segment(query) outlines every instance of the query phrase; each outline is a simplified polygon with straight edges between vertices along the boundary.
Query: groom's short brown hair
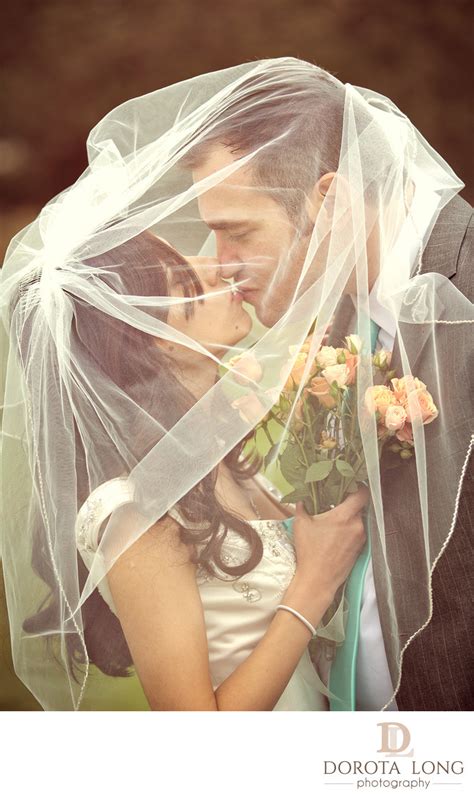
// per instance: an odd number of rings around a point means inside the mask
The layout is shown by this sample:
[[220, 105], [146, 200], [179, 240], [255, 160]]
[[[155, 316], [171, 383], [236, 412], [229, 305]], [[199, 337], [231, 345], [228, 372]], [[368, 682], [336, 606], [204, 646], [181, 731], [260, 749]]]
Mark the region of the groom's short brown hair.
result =
[[198, 132], [198, 142], [190, 148], [182, 162], [186, 168], [195, 169], [205, 162], [210, 150], [217, 145], [224, 146], [238, 156], [261, 148], [251, 163], [256, 183], [284, 205], [290, 218], [299, 216], [305, 198], [320, 176], [338, 168], [344, 109], [344, 86], [329, 73], [305, 62], [293, 59], [290, 65], [286, 60], [284, 71], [279, 63], [239, 84], [235, 102], [227, 102], [220, 118], [213, 118], [207, 128]]

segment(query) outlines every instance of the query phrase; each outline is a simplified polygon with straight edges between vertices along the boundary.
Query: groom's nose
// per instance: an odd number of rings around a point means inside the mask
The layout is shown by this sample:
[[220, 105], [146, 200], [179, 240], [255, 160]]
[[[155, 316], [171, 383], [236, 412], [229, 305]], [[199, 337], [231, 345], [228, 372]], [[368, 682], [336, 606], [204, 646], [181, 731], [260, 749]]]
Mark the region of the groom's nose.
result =
[[231, 242], [217, 236], [216, 237], [216, 250], [217, 258], [221, 266], [222, 272], [222, 277], [225, 279], [232, 279], [242, 267], [242, 263]]

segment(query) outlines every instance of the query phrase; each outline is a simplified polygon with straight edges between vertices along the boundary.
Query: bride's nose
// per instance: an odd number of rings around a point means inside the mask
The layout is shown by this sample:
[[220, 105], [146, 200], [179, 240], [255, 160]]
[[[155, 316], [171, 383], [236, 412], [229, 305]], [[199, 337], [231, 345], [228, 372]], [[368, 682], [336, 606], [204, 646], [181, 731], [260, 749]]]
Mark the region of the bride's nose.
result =
[[197, 256], [194, 256], [186, 258], [190, 264], [196, 271], [199, 277], [208, 287], [215, 288], [222, 280], [222, 276], [221, 267], [218, 260], [213, 258]]
[[208, 263], [204, 265], [202, 271], [205, 282], [207, 283], [209, 287], [214, 288], [218, 286], [222, 281], [222, 271], [219, 263], [216, 259], [216, 262], [211, 264]]

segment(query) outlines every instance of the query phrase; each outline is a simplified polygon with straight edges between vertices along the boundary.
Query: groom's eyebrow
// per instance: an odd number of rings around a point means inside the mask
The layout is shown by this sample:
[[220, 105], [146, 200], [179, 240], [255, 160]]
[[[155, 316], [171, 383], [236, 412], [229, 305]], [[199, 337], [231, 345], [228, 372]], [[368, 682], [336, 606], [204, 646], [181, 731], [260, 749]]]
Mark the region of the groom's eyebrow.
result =
[[209, 228], [215, 230], [219, 230], [231, 228], [235, 228], [244, 226], [248, 224], [248, 220], [210, 220], [206, 222]]

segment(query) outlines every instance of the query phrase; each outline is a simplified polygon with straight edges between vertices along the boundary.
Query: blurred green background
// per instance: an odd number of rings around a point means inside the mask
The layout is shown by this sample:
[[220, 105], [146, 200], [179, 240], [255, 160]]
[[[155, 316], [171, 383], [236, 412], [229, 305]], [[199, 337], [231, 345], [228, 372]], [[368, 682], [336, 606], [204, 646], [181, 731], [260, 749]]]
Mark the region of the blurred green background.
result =
[[[194, 75], [263, 57], [297, 56], [326, 68], [344, 82], [369, 87], [390, 97], [411, 119], [435, 149], [443, 155], [468, 187], [461, 194], [472, 203], [472, 133], [471, 88], [472, 4], [467, 0], [395, 0], [385, 3], [375, 0], [234, 0], [133, 0], [18, 0], [3, 7], [0, 38], [2, 125], [0, 133], [0, 257], [13, 234], [32, 220], [44, 202], [73, 182], [86, 166], [85, 142], [89, 129], [107, 112], [122, 101]], [[0, 710], [32, 710], [41, 709], [13, 672], [2, 580], [0, 574]], [[143, 709], [147, 707], [137, 679], [108, 679], [94, 672], [84, 709]]]

